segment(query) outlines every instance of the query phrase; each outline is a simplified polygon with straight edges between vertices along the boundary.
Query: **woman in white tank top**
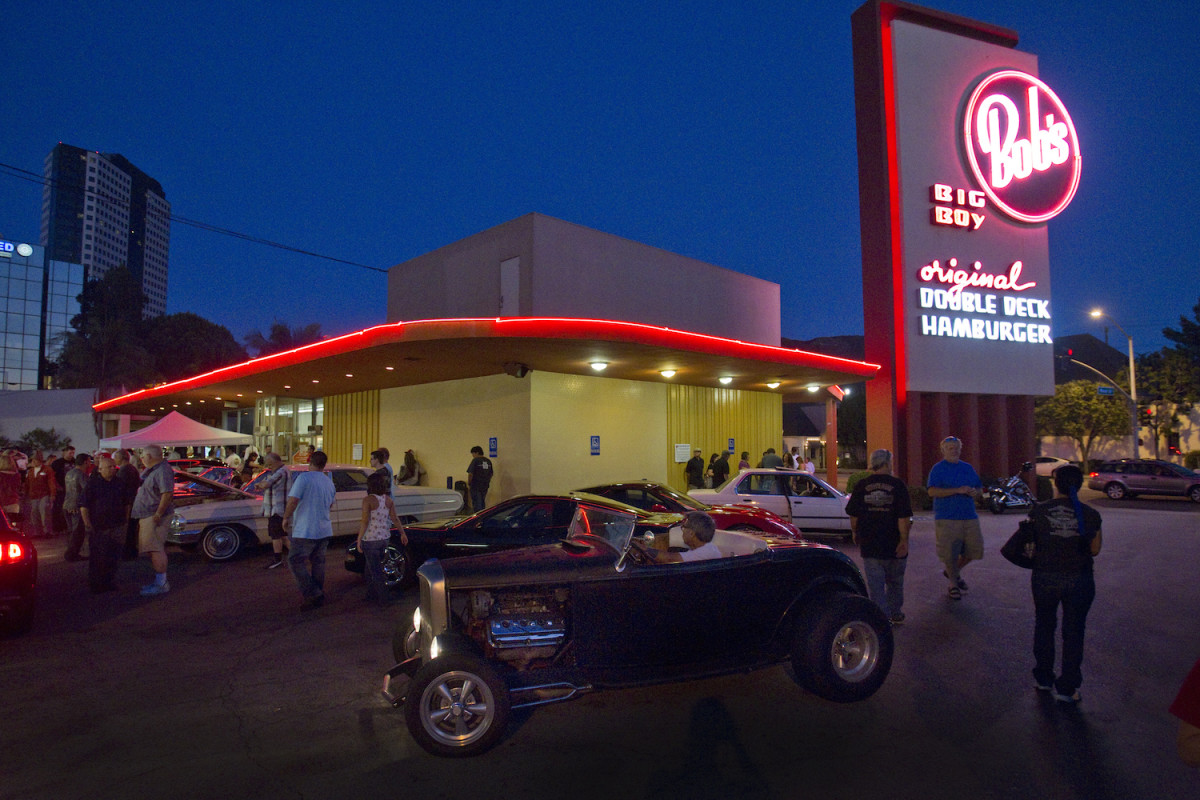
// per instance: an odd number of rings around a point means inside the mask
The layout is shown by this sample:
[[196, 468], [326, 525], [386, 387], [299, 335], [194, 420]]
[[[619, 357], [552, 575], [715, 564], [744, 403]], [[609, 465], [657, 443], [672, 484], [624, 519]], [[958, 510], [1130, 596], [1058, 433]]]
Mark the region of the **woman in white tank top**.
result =
[[385, 579], [382, 564], [383, 554], [391, 538], [391, 528], [395, 528], [399, 533], [402, 544], [407, 546], [408, 538], [395, 512], [394, 504], [389, 494], [390, 485], [384, 473], [368, 476], [368, 493], [362, 504], [362, 515], [356, 544], [365, 561], [365, 573], [367, 580], [366, 599], [385, 606], [391, 598], [384, 583]]

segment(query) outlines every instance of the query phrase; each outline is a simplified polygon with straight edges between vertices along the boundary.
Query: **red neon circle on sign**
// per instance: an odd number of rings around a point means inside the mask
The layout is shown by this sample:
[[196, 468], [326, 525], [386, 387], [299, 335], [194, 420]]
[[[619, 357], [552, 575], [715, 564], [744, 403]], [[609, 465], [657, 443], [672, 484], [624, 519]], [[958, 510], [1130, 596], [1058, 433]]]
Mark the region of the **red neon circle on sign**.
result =
[[1003, 70], [986, 76], [974, 90], [966, 106], [963, 124], [964, 147], [974, 176], [991, 201], [1005, 214], [1021, 222], [1038, 223], [1054, 218], [1071, 202], [1079, 184], [1081, 163], [1078, 141], [1072, 120], [1060, 100], [1048, 86], [1037, 78], [1017, 70]]

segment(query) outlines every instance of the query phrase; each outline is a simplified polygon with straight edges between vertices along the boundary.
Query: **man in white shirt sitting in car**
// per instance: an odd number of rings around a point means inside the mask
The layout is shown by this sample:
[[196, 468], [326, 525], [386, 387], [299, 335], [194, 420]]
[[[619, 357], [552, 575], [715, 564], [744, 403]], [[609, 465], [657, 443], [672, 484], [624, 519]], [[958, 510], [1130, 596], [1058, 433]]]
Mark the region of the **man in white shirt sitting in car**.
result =
[[676, 552], [653, 550], [648, 551], [656, 563], [688, 562], [724, 557], [713, 540], [716, 530], [715, 522], [710, 515], [702, 511], [692, 511], [685, 514], [681, 529], [684, 543], [689, 549], [683, 552]]

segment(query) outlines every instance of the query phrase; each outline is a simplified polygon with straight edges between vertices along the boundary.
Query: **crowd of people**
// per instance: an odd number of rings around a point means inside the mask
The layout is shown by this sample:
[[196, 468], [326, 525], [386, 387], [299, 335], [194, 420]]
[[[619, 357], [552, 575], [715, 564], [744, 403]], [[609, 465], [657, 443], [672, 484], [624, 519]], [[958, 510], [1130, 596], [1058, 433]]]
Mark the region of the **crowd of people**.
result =
[[[65, 561], [89, 561], [88, 582], [93, 594], [113, 591], [119, 562], [145, 556], [153, 569], [153, 580], [141, 589], [142, 596], [159, 596], [170, 592], [166, 543], [174, 508], [175, 473], [169, 457], [216, 460], [235, 471], [227, 481], [236, 487], [257, 479], [272, 546], [268, 570], [288, 564], [299, 585], [305, 610], [323, 605], [325, 553], [332, 530], [330, 511], [336, 493], [326, 468], [328, 456], [311, 444], [303, 444], [290, 456], [293, 465], [307, 465], [307, 469], [287, 468], [286, 455], [273, 452], [269, 445], [261, 456], [255, 448], [166, 453], [161, 447], [147, 447], [138, 457], [124, 449], [87, 455], [70, 446], [48, 454], [36, 449], [29, 457], [15, 448], [0, 453], [0, 504], [10, 522], [36, 538], [66, 536]], [[394, 496], [396, 486], [420, 486], [428, 476], [411, 448], [405, 452], [399, 470], [393, 470], [389, 449], [383, 446], [371, 452], [368, 494], [364, 497], [358, 543], [367, 565], [367, 598], [383, 604], [390, 598], [383, 582], [382, 556], [393, 527], [404, 541], [406, 535], [395, 511]], [[485, 509], [495, 466], [479, 446], [472, 447], [463, 485], [464, 502], [474, 511]]]
[[[741, 452], [736, 470], [732, 470], [730, 464], [732, 452], [712, 453], [706, 465], [700, 448], [696, 448], [684, 468], [684, 478], [688, 490], [695, 488], [718, 488], [732, 475], [739, 471], [751, 468], [748, 451]], [[781, 468], [801, 470], [810, 473], [815, 473], [815, 465], [810, 456], [800, 453], [800, 446], [793, 446], [780, 457], [773, 446], [764, 451], [757, 464], [758, 468]]]

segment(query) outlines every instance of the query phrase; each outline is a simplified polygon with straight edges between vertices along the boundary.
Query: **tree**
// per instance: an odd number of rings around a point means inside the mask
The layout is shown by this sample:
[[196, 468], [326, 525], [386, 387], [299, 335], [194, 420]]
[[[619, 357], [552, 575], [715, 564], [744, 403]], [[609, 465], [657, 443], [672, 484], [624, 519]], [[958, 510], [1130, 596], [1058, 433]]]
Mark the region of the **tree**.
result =
[[249, 332], [244, 338], [247, 347], [255, 352], [256, 358], [292, 349], [316, 342], [322, 339], [319, 323], [313, 323], [300, 328], [291, 328], [285, 323], [277, 320], [271, 324], [268, 336], [264, 336], [261, 331], [256, 329]]
[[1123, 398], [1098, 394], [1096, 382], [1081, 380], [1058, 385], [1054, 397], [1039, 399], [1035, 407], [1035, 423], [1038, 435], [1061, 436], [1072, 439], [1080, 451], [1082, 463], [1087, 464], [1090, 450], [1099, 438], [1105, 436], [1119, 437], [1130, 434], [1130, 411]]
[[1174, 350], [1182, 352], [1185, 356], [1189, 357], [1192, 364], [1200, 364], [1200, 301], [1193, 308], [1194, 322], [1180, 315], [1180, 327], [1178, 331], [1168, 327], [1163, 329], [1163, 335], [1168, 339], [1176, 343]]
[[[1153, 436], [1154, 452], [1158, 455], [1158, 444], [1161, 437], [1180, 429], [1182, 418], [1190, 414], [1195, 405], [1200, 399], [1200, 365], [1194, 362], [1180, 349], [1165, 349], [1138, 357], [1136, 370], [1139, 393], [1139, 408], [1141, 425], [1149, 428]], [[1128, 376], [1118, 378], [1124, 381]]]
[[17, 444], [19, 448], [28, 453], [39, 449], [45, 452], [59, 451], [71, 443], [71, 437], [59, 434], [53, 427], [48, 430], [36, 428], [22, 435]]
[[146, 299], [140, 284], [123, 265], [110, 270], [101, 279], [87, 280], [79, 297], [81, 311], [69, 322], [74, 330], [65, 334], [58, 364], [56, 385], [61, 388], [98, 388], [101, 397], [111, 396], [124, 387], [141, 387], [151, 382], [154, 374], [152, 360], [144, 345], [145, 321], [142, 314]]
[[97, 388], [101, 398], [113, 397], [124, 391], [187, 377], [246, 360], [247, 354], [228, 329], [189, 312], [146, 318], [142, 316], [145, 296], [138, 281], [123, 267], [117, 267], [98, 280], [88, 280], [79, 296], [81, 311], [71, 322], [73, 331], [66, 333], [56, 368], [55, 386], [62, 388]]
[[246, 360], [247, 354], [228, 329], [188, 311], [147, 319], [146, 346], [153, 359], [154, 375], [156, 381], [167, 382], [199, 374]]

